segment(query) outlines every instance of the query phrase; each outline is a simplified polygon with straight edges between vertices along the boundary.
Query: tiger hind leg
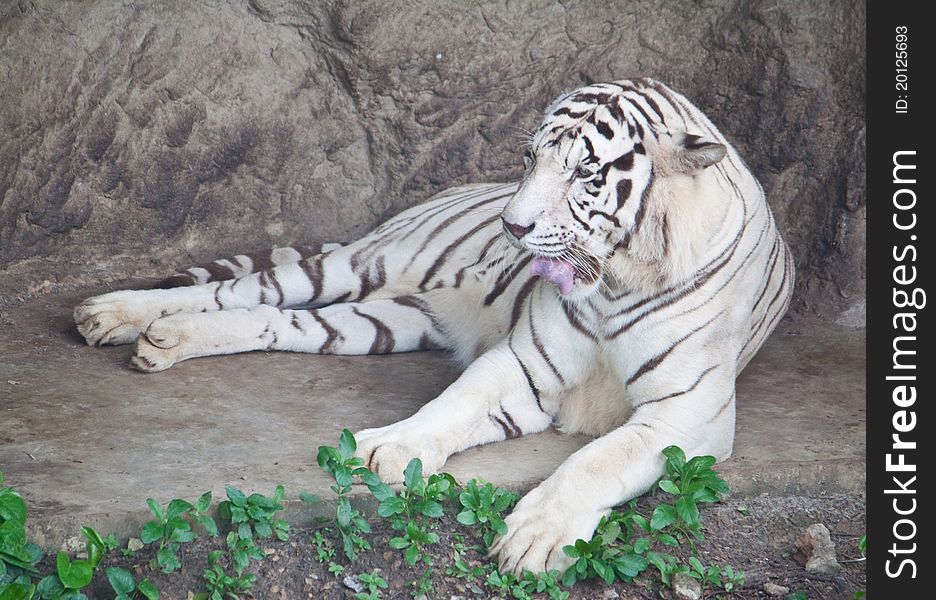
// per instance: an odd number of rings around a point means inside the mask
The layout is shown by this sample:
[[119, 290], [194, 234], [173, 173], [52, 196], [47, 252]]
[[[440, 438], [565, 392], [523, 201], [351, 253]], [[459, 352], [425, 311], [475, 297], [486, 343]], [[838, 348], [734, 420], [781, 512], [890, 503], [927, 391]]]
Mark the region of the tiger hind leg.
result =
[[374, 281], [384, 282], [381, 261], [375, 276], [370, 264], [355, 271], [347, 255], [352, 252], [347, 246], [324, 254], [320, 254], [233, 279], [167, 289], [117, 291], [87, 299], [75, 308], [74, 317], [78, 330], [90, 345], [121, 344], [133, 342], [148, 325], [159, 318], [180, 313], [199, 313], [251, 308], [263, 305], [278, 307], [317, 306], [359, 298], [376, 287]]
[[155, 320], [138, 339], [131, 366], [145, 372], [162, 371], [180, 361], [201, 356], [237, 353], [258, 350], [276, 350], [326, 354], [361, 355], [447, 348], [448, 341], [424, 294], [358, 303], [342, 303], [316, 309], [281, 309], [263, 305], [248, 309], [239, 309], [202, 313], [184, 313], [166, 316]]
[[297, 245], [274, 248], [268, 251], [237, 255], [232, 257], [219, 259], [208, 263], [192, 267], [176, 273], [154, 285], [156, 289], [165, 289], [189, 286], [241, 278], [251, 274], [271, 269], [275, 267], [299, 261], [340, 248], [342, 244], [332, 243], [325, 244]]

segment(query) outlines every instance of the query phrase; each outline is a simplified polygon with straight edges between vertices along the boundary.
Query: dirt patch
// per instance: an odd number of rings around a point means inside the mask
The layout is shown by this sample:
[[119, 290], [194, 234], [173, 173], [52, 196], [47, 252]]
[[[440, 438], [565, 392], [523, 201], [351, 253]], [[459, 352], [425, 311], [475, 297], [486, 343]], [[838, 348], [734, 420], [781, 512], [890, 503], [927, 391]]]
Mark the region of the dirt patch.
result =
[[[705, 565], [728, 565], [745, 572], [745, 583], [730, 598], [768, 598], [763, 586], [767, 582], [789, 588], [790, 594], [802, 590], [808, 598], [851, 598], [856, 591], [865, 589], [865, 563], [861, 560], [856, 540], [865, 532], [865, 499], [860, 495], [788, 496], [766, 494], [751, 498], [732, 498], [702, 510], [705, 539], [698, 545]], [[413, 584], [425, 569], [404, 564], [401, 551], [390, 549], [388, 539], [397, 535], [385, 520], [372, 517], [373, 532], [368, 538], [373, 547], [351, 564], [337, 551], [335, 561], [344, 567], [344, 572], [337, 576], [329, 572], [327, 562], [319, 562], [312, 538], [321, 525], [294, 527], [288, 542], [268, 541], [262, 544], [267, 554], [265, 561], [251, 563], [249, 570], [257, 576], [251, 593], [241, 597], [273, 600], [303, 598], [338, 600], [354, 598], [355, 592], [345, 585], [344, 578], [378, 570], [389, 585], [380, 597], [386, 599], [415, 597]], [[201, 577], [209, 550], [223, 548], [223, 540], [203, 538], [182, 548], [182, 571], [167, 575], [151, 570], [147, 565], [155, 552], [149, 547], [128, 558], [112, 552], [103, 566], [122, 566], [133, 571], [137, 580], [148, 578], [160, 589], [160, 599], [183, 600], [204, 589]], [[447, 574], [455, 548], [480, 544], [471, 529], [456, 523], [449, 510], [439, 523], [440, 542], [430, 548], [433, 567], [432, 589], [426, 599], [455, 599], [508, 598], [510, 593], [497, 591], [479, 579], [466, 579]], [[794, 540], [803, 529], [813, 523], [822, 523], [829, 528], [843, 570], [834, 575], [809, 575], [794, 559]], [[633, 583], [610, 586], [589, 582], [578, 583], [571, 591], [572, 600], [674, 598], [673, 593], [661, 585], [652, 567]], [[89, 599], [113, 596], [101, 568], [88, 592]], [[487, 562], [481, 551], [468, 549], [461, 557], [471, 565]], [[672, 553], [686, 558], [689, 553], [684, 543]], [[704, 598], [716, 598], [720, 590], [705, 589]], [[642, 499], [641, 512], [654, 504], [654, 499]], [[334, 547], [340, 546], [334, 534], [328, 537]], [[533, 597], [546, 598], [544, 593]]]

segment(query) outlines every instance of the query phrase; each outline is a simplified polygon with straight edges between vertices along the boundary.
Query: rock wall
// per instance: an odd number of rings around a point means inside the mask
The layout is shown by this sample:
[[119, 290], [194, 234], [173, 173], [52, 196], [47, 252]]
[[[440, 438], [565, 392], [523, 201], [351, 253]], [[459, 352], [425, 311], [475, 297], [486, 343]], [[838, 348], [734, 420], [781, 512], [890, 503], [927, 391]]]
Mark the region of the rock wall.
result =
[[864, 4], [847, 0], [753, 1], [462, 1], [165, 0], [146, 2], [107, 0], [24, 0], [0, 5], [0, 292], [19, 295], [133, 277], [160, 276], [179, 267], [230, 253], [298, 241], [350, 240], [390, 215], [456, 182], [511, 180], [523, 171], [518, 145], [555, 95], [586, 82], [643, 75], [666, 81], [695, 101], [738, 147], [760, 179], [795, 255], [799, 274], [794, 310], [800, 317], [834, 319], [850, 308], [851, 321], [860, 323], [864, 281]]

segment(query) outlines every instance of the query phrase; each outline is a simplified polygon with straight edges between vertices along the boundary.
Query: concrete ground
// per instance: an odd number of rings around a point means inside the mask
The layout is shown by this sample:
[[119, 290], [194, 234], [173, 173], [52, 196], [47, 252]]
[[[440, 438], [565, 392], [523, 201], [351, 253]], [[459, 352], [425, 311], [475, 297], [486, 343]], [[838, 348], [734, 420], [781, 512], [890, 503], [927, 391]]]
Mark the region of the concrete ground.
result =
[[[268, 494], [281, 482], [292, 500], [303, 490], [328, 496], [328, 479], [314, 462], [318, 445], [335, 445], [342, 427], [355, 430], [387, 424], [409, 415], [453, 380], [457, 373], [443, 353], [417, 353], [379, 357], [327, 357], [282, 353], [257, 353], [190, 360], [159, 374], [141, 374], [127, 368], [130, 347], [89, 348], [72, 325], [71, 308], [83, 298], [106, 289], [77, 293], [50, 295], [20, 302], [15, 299], [0, 303], [0, 466], [8, 482], [22, 492], [30, 507], [30, 527], [39, 544], [55, 547], [85, 523], [126, 535], [146, 517], [145, 499], [195, 498], [207, 489], [222, 497], [225, 484]], [[737, 431], [734, 456], [719, 467], [735, 491], [822, 494], [834, 491], [863, 492], [865, 480], [865, 352], [863, 331], [783, 323], [739, 379]], [[445, 468], [461, 480], [476, 476], [513, 488], [527, 487], [542, 479], [588, 439], [549, 432], [468, 451], [452, 458]]]

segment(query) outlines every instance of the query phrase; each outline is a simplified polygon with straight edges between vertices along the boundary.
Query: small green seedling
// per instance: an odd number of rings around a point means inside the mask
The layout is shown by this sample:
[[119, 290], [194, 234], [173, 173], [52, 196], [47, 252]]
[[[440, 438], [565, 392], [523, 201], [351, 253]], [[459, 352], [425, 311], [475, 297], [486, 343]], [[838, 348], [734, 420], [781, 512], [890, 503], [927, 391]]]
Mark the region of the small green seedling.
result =
[[421, 459], [413, 458], [404, 470], [404, 487], [398, 495], [386, 484], [370, 485], [371, 491], [380, 502], [378, 513], [381, 517], [389, 518], [394, 530], [402, 532], [401, 536], [391, 538], [389, 544], [393, 549], [405, 550], [404, 559], [407, 564], [413, 565], [421, 559], [429, 565], [428, 556], [424, 547], [439, 542], [439, 536], [431, 530], [430, 519], [438, 519], [444, 515], [443, 503], [449, 500], [456, 486], [454, 478], [448, 474], [433, 474], [426, 480], [423, 476]]
[[30, 589], [31, 583], [30, 576], [37, 574], [36, 564], [42, 559], [42, 553], [38, 546], [28, 542], [25, 529], [28, 511], [24, 500], [13, 488], [4, 486], [3, 472], [0, 470], [0, 590], [4, 586], [11, 586], [11, 594]]
[[495, 535], [504, 535], [508, 530], [502, 514], [511, 507], [519, 500], [519, 496], [507, 490], [492, 485], [481, 480], [471, 479], [459, 496], [459, 501], [463, 509], [456, 518], [459, 523], [476, 528], [480, 531], [485, 548], [491, 547]]
[[576, 561], [565, 573], [562, 580], [563, 584], [570, 587], [578, 581], [598, 576], [609, 585], [619, 579], [629, 583], [649, 566], [648, 558], [635, 551], [632, 545], [618, 543], [618, 539], [621, 534], [621, 525], [615, 520], [602, 519], [594, 537], [589, 542], [579, 539], [573, 545], [562, 548], [565, 554]]
[[371, 528], [360, 512], [353, 508], [348, 497], [356, 477], [364, 478], [365, 482], [371, 485], [381, 484], [379, 478], [365, 467], [363, 459], [354, 456], [356, 441], [350, 431], [345, 428], [340, 435], [338, 447], [322, 446], [318, 448], [317, 461], [320, 467], [335, 478], [335, 484], [330, 488], [338, 497], [335, 522], [342, 540], [342, 545], [345, 556], [351, 561], [355, 561], [359, 552], [371, 549], [370, 543], [363, 536], [371, 532]]
[[140, 534], [141, 541], [145, 544], [160, 543], [156, 555], [155, 563], [160, 567], [163, 573], [170, 573], [182, 567], [178, 552], [182, 543], [192, 542], [197, 537], [190, 524], [184, 517], [194, 509], [193, 504], [181, 499], [172, 499], [164, 510], [154, 499], [148, 498], [146, 502], [155, 518], [145, 524]]
[[241, 592], [247, 592], [251, 589], [256, 578], [255, 574], [238, 574], [234, 576], [228, 575], [220, 562], [223, 551], [211, 551], [208, 557], [209, 567], [203, 571], [203, 578], [206, 583], [207, 591], [195, 595], [193, 600], [239, 600]]
[[262, 549], [255, 544], [255, 538], [269, 538], [274, 536], [281, 541], [288, 540], [289, 525], [283, 520], [274, 518], [275, 513], [283, 509], [281, 501], [285, 493], [283, 486], [278, 484], [271, 499], [258, 493], [247, 496], [240, 490], [230, 486], [226, 488], [227, 500], [219, 503], [218, 512], [222, 519], [227, 521], [235, 528], [228, 533], [226, 540], [237, 577], [241, 578], [251, 559], [260, 560], [265, 557]]
[[330, 540], [324, 535], [322, 530], [316, 530], [313, 536], [312, 543], [316, 551], [316, 559], [321, 563], [331, 562], [335, 555], [335, 550]]
[[360, 583], [367, 587], [367, 592], [359, 592], [354, 595], [357, 600], [379, 600], [381, 597], [380, 590], [388, 588], [388, 583], [379, 575], [379, 570], [372, 571], [374, 572], [361, 574], [357, 578]]
[[131, 572], [126, 569], [118, 567], [106, 567], [105, 572], [106, 576], [112, 588], [116, 594], [115, 600], [132, 600], [136, 598], [144, 598], [147, 600], [158, 600], [159, 594], [157, 589], [154, 584], [147, 580], [137, 583], [134, 578]]
[[679, 447], [669, 446], [662, 451], [666, 459], [666, 475], [658, 483], [659, 488], [675, 497], [672, 503], [659, 503], [651, 518], [651, 526], [654, 531], [659, 531], [671, 525], [680, 533], [690, 534], [697, 539], [703, 539], [698, 504], [718, 502], [729, 490], [727, 484], [712, 468], [717, 460], [712, 456], [697, 456], [687, 461], [684, 452]]
[[87, 559], [71, 560], [65, 552], [58, 552], [56, 559], [56, 573], [44, 577], [36, 587], [36, 592], [41, 600], [79, 600], [86, 597], [79, 591], [90, 584], [96, 569], [106, 554], [118, 546], [118, 542], [115, 536], [111, 535], [103, 539], [94, 528], [85, 525], [81, 531], [86, 539], [86, 549]]

